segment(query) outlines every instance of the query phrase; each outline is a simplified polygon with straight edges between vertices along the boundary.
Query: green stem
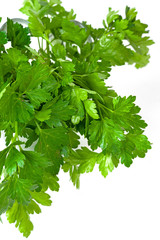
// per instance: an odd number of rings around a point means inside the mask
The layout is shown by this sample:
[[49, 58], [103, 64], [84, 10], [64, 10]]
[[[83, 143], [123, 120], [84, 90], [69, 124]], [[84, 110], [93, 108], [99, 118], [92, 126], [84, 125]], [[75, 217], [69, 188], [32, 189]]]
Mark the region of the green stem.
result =
[[18, 123], [19, 122], [15, 121], [15, 132], [17, 135], [16, 136], [18, 137]]
[[49, 56], [49, 44], [50, 43], [46, 42], [47, 48], [47, 53]]
[[40, 42], [40, 38], [38, 36], [38, 40], [39, 50], [41, 47]]
[[74, 78], [76, 84], [79, 85], [79, 86], [85, 88], [83, 89], [87, 89], [90, 90], [87, 85], [86, 86], [83, 82], [76, 78]]
[[39, 131], [40, 133], [41, 131], [41, 129], [37, 121], [35, 119], [35, 123]]
[[102, 109], [103, 108], [104, 108], [109, 111], [113, 113], [114, 111], [110, 109], [104, 105], [99, 102], [98, 103]]
[[0, 90], [0, 100], [2, 98], [3, 94], [6, 90], [6, 89], [9, 85], [10, 84], [8, 79], [1, 87]]
[[127, 44], [127, 45], [124, 46], [126, 47], [131, 46], [131, 44]]
[[84, 77], [90, 75], [88, 74], [75, 74], [72, 76], [77, 77]]
[[100, 116], [100, 117], [103, 121], [103, 117], [101, 109], [99, 105], [99, 101], [97, 101], [96, 99], [94, 100], [97, 106]]
[[19, 141], [18, 132], [18, 123], [19, 122], [15, 121], [15, 125], [14, 126], [15, 130], [15, 134], [13, 138], [11, 140], [12, 143], [16, 143], [14, 142]]
[[18, 145], [21, 152], [23, 150], [21, 146], [22, 145]]
[[19, 175], [20, 173], [20, 168], [21, 167], [17, 166], [17, 171]]
[[41, 47], [43, 50], [43, 39], [42, 37], [41, 43]]
[[12, 143], [16, 142], [16, 140], [20, 140], [18, 138], [18, 123], [19, 122], [15, 121], [15, 134], [13, 138], [12, 139]]
[[85, 132], [84, 136], [87, 137], [88, 132], [89, 118], [87, 112], [86, 114], [85, 127]]
[[[49, 56], [49, 52], [50, 52], [49, 48], [49, 44], [47, 40], [46, 42], [47, 50], [48, 57]], [[47, 39], [49, 39], [49, 35], [47, 35]]]
[[52, 48], [54, 46], [52, 44], [47, 37], [43, 34], [43, 36], [42, 37], [46, 40], [49, 45], [51, 45]]
[[101, 109], [98, 107], [99, 112], [100, 116], [100, 117], [103, 121], [103, 117]]
[[58, 73], [54, 71], [53, 74], [57, 75], [62, 81], [62, 78]]

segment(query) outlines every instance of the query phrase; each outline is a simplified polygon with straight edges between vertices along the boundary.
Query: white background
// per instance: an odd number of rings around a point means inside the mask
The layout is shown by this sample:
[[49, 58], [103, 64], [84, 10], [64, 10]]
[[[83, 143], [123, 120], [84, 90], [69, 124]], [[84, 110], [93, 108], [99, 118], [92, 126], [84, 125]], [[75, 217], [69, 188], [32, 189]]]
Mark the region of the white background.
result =
[[[149, 151], [144, 159], [135, 159], [131, 167], [127, 168], [121, 165], [111, 173], [104, 179], [96, 168], [92, 173], [81, 176], [81, 187], [79, 191], [73, 187], [68, 175], [61, 172], [59, 176], [61, 188], [59, 193], [52, 193], [52, 198], [53, 202], [52, 207], [43, 207], [41, 215], [35, 215], [31, 217], [34, 224], [34, 230], [28, 240], [40, 239], [54, 240], [82, 240], [86, 240], [90, 239], [95, 240], [117, 240], [121, 239], [126, 240], [160, 240], [160, 161], [159, 157], [160, 153], [160, 74], [160, 53], [159, 0], [146, 1], [133, 0], [101, 0], [97, 1], [89, 0], [62, 0], [63, 4], [69, 11], [72, 7], [77, 15], [77, 20], [81, 21], [84, 20], [96, 27], [101, 27], [103, 18], [104, 20], [110, 6], [115, 10], [120, 10], [120, 14], [124, 15], [124, 10], [126, 5], [137, 8], [138, 14], [138, 18], [149, 25], [150, 34], [151, 38], [155, 41], [155, 45], [151, 46], [150, 50], [151, 60], [147, 67], [138, 70], [131, 66], [116, 67], [112, 70], [110, 79], [106, 83], [111, 86], [122, 96], [137, 95], [136, 103], [142, 108], [141, 114], [148, 124], [145, 133], [153, 144], [152, 149]], [[18, 10], [22, 5], [23, 0], [1, 0], [0, 16], [3, 16], [3, 23], [7, 18], [20, 17], [26, 18]], [[4, 215], [3, 222], [0, 226], [0, 234], [2, 239], [22, 240], [25, 239], [12, 224], [8, 224]], [[2, 138], [0, 148], [3, 149], [3, 140]]]

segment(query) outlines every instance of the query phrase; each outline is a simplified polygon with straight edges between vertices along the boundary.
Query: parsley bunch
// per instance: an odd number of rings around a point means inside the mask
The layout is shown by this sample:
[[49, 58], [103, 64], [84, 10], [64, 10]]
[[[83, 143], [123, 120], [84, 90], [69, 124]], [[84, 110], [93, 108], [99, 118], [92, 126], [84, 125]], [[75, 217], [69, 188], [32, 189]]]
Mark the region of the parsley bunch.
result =
[[[28, 16], [28, 27], [24, 27], [20, 24], [7, 18], [7, 30], [4, 25], [0, 32], [0, 130], [5, 133], [6, 148], [0, 152], [0, 174], [1, 178], [0, 189], [0, 215], [6, 212], [7, 218], [10, 223], [15, 223], [15, 225], [24, 236], [28, 237], [34, 228], [29, 215], [35, 213], [39, 214], [41, 210], [39, 204], [50, 207], [51, 201], [47, 190], [59, 191], [58, 174], [61, 168], [64, 172], [69, 172], [70, 178], [74, 185], [79, 189], [79, 182], [80, 174], [92, 172], [95, 165], [99, 164], [99, 170], [104, 177], [121, 163], [128, 167], [132, 164], [134, 158], [139, 157], [144, 158], [147, 151], [152, 146], [143, 132], [147, 125], [139, 114], [140, 108], [134, 104], [136, 96], [122, 97], [104, 83], [109, 76], [112, 66], [130, 64], [134, 64], [136, 68], [141, 68], [147, 65], [149, 61], [148, 46], [154, 44], [147, 35], [147, 25], [137, 20], [137, 11], [126, 6], [125, 19], [109, 7], [109, 12], [103, 23], [103, 28], [96, 29], [84, 22], [80, 24], [75, 20], [76, 16], [73, 11], [67, 12], [61, 4], [60, 0], [25, 0], [24, 6], [19, 10]], [[88, 141], [89, 148], [85, 147], [78, 148], [80, 144], [80, 135], [84, 136]], [[38, 50], [32, 49], [30, 45], [33, 37], [37, 37]], [[96, 152], [97, 148], [101, 148], [101, 152]], [[7, 48], [8, 41], [12, 47]]]

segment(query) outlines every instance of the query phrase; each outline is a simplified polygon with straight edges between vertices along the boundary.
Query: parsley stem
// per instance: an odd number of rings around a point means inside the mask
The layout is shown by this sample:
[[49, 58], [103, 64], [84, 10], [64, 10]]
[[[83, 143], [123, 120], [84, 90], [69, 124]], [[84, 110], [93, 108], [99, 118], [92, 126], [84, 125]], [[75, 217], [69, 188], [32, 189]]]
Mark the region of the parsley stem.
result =
[[17, 138], [19, 141], [18, 136], [18, 123], [19, 122], [15, 121], [15, 134], [11, 141], [12, 141], [12, 143], [16, 142]]
[[46, 40], [47, 49], [47, 53], [49, 56], [49, 44]]
[[15, 132], [14, 141], [16, 141], [18, 137], [18, 124], [16, 120], [15, 123]]
[[87, 137], [88, 130], [89, 122], [89, 118], [87, 112], [86, 113], [85, 126], [85, 132], [84, 136]]
[[99, 109], [99, 113], [102, 120], [103, 120], [103, 117], [102, 112], [100, 108], [97, 109]]
[[41, 47], [40, 42], [40, 38], [38, 36], [38, 43], [40, 49]]
[[99, 102], [98, 103], [102, 109], [103, 108], [104, 108], [109, 111], [113, 113], [113, 110], [110, 109], [104, 105]]
[[19, 175], [20, 173], [20, 168], [21, 167], [17, 166], [17, 171]]
[[40, 133], [41, 131], [41, 129], [37, 121], [35, 119], [35, 123], [39, 131]]
[[19, 122], [15, 121], [15, 133], [16, 139], [18, 136], [18, 123]]
[[54, 71], [53, 74], [57, 75], [61, 80], [62, 78], [58, 73]]
[[52, 44], [47, 37], [43, 34], [43, 38], [49, 43], [49, 46], [50, 44], [52, 48], [53, 46]]
[[102, 119], [103, 121], [103, 117], [101, 109], [99, 105], [99, 101], [97, 101], [96, 99], [94, 100], [98, 108], [101, 120]]
[[127, 44], [127, 45], [124, 46], [126, 47], [131, 46], [131, 44]]
[[[48, 57], [49, 55], [49, 43], [46, 39], [46, 46]], [[49, 33], [46, 34], [47, 38], [48, 40], [49, 38]]]
[[90, 90], [87, 85], [84, 84], [86, 83], [84, 83], [80, 80], [76, 78], [74, 78], [76, 84], [80, 85], [79, 86], [84, 88], [85, 89], [89, 89]]
[[21, 152], [23, 150], [21, 146], [22, 145], [18, 145]]
[[88, 74], [74, 74], [74, 77], [84, 77], [90, 75]]
[[43, 50], [43, 39], [42, 37], [41, 43], [41, 47]]

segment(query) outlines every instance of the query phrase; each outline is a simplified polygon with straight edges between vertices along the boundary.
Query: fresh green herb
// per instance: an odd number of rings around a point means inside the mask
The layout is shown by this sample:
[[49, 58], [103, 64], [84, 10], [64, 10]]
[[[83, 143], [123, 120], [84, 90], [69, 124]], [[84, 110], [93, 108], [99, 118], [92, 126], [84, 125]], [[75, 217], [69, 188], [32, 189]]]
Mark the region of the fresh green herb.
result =
[[[6, 148], [0, 152], [0, 215], [6, 212], [7, 218], [10, 223], [15, 223], [15, 225], [24, 236], [28, 237], [33, 229], [33, 225], [30, 220], [30, 214], [42, 212], [39, 205], [50, 206], [52, 202], [46, 190], [59, 191], [58, 174], [61, 168], [64, 172], [69, 172], [70, 179], [78, 189], [80, 185], [80, 174], [92, 172], [95, 165], [99, 164], [99, 170], [104, 177], [121, 163], [128, 167], [132, 164], [134, 158], [139, 157], [144, 158], [151, 144], [143, 133], [147, 125], [139, 114], [140, 108], [134, 104], [136, 96], [122, 97], [118, 96], [116, 92], [105, 84], [105, 80], [109, 77], [112, 66], [128, 64], [134, 64], [137, 69], [146, 66], [149, 61], [148, 46], [154, 43], [148, 36], [147, 25], [140, 22], [137, 18], [137, 11], [126, 6], [126, 17], [124, 18], [110, 8], [107, 16], [103, 23], [103, 28], [96, 29], [84, 22], [80, 24], [75, 20], [76, 16], [73, 11], [67, 12], [62, 6], [59, 0], [26, 0], [20, 11], [28, 16], [28, 27], [24, 27], [8, 18], [7, 23], [7, 31], [0, 31], [0, 130], [5, 132]], [[84, 147], [79, 148], [81, 134], [87, 139], [90, 148]], [[38, 50], [32, 49], [30, 45], [33, 37], [37, 37]], [[7, 42], [11, 42], [11, 48], [7, 48]], [[101, 148], [101, 152], [96, 152], [97, 148]], [[34, 150], [27, 149], [30, 147]]]

